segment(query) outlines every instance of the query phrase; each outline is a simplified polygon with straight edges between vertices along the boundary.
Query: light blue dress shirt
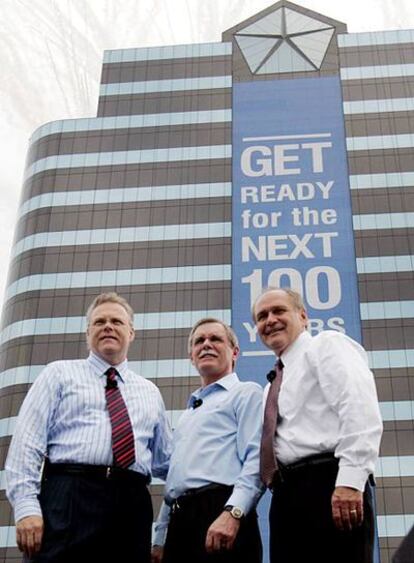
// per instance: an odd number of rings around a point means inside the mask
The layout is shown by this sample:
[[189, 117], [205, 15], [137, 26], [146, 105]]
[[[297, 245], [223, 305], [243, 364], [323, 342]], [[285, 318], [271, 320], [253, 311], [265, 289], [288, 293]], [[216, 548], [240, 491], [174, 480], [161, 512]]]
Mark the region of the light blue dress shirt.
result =
[[[190, 397], [187, 407], [179, 420], [173, 436], [173, 450], [165, 490], [165, 497], [168, 503], [182, 495], [190, 489], [197, 488], [213, 483], [235, 486], [226, 504], [240, 507], [246, 514], [257, 503], [263, 491], [259, 473], [260, 444], [262, 426], [262, 412], [263, 390], [259, 385], [253, 382], [241, 382], [234, 372], [209, 385], [194, 392]], [[154, 543], [160, 545], [164, 543], [165, 532], [168, 524], [168, 509], [163, 507], [155, 529]], [[202, 399], [202, 404], [196, 408], [191, 407], [196, 399]]]
[[[78, 463], [94, 465], [111, 465], [113, 461], [110, 418], [107, 410], [105, 394], [106, 377], [103, 373], [111, 366], [91, 351], [87, 360], [56, 361], [50, 364], [41, 372], [28, 393], [21, 408], [6, 463], [7, 495], [14, 508], [16, 521], [28, 515], [42, 515], [37, 496], [40, 490], [40, 468], [46, 453], [52, 463]], [[119, 373], [118, 384], [128, 409], [134, 433], [136, 461], [130, 468], [145, 475], [166, 478], [171, 448], [171, 431], [160, 392], [153, 383], [129, 370], [126, 360], [116, 367]]]

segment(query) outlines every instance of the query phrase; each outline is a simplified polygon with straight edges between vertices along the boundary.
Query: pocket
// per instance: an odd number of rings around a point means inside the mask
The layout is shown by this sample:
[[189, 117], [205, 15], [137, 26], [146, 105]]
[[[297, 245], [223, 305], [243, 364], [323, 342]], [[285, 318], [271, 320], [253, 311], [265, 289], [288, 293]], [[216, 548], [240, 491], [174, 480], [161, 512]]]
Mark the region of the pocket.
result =
[[73, 497], [76, 491], [76, 480], [68, 475], [50, 475], [47, 479], [43, 481], [39, 500], [42, 510], [44, 522], [44, 532], [42, 548], [48, 549], [52, 546], [57, 545], [61, 546], [66, 544], [69, 534], [72, 519], [73, 505]]

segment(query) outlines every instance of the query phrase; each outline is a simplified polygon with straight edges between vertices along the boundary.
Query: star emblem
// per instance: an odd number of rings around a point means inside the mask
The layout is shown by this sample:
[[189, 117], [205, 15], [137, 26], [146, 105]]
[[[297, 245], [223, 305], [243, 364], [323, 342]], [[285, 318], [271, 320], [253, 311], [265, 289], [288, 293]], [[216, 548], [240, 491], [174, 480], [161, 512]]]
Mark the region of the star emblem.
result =
[[334, 32], [336, 28], [286, 7], [281, 8], [257, 21], [243, 29], [239, 30], [234, 36], [252, 73], [257, 74], [262, 74], [309, 71], [316, 70], [320, 68]]

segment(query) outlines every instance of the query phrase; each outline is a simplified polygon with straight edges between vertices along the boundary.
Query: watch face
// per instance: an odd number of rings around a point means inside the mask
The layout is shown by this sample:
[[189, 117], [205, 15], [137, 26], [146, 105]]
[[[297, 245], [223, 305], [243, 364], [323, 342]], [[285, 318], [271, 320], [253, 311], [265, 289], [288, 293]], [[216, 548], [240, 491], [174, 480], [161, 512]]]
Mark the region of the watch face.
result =
[[238, 507], [233, 507], [231, 511], [231, 515], [235, 518], [237, 519], [241, 519], [243, 515], [243, 511]]

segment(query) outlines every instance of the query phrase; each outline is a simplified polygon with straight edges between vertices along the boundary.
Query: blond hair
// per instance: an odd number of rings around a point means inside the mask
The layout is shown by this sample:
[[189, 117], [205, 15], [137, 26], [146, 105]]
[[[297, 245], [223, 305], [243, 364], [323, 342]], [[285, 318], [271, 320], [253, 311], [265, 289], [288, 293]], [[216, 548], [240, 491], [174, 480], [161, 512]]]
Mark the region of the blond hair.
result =
[[119, 305], [124, 308], [128, 315], [130, 324], [133, 328], [134, 320], [134, 312], [132, 308], [127, 301], [127, 300], [115, 292], [105, 292], [100, 294], [92, 301], [87, 310], [86, 314], [87, 324], [89, 325], [90, 323], [92, 312], [99, 306], [106, 303], [114, 303]]

